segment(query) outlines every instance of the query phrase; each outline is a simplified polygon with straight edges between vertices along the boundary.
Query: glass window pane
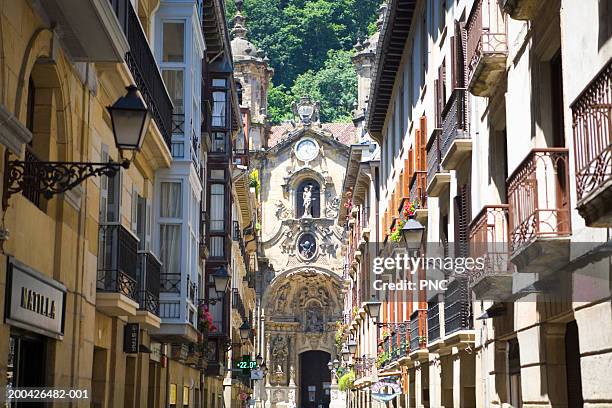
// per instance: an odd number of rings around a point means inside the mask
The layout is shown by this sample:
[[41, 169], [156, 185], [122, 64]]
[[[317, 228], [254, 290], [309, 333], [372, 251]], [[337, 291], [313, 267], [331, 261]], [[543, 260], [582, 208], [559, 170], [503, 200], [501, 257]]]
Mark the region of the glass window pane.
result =
[[160, 213], [160, 217], [171, 218], [182, 218], [182, 198], [181, 183], [177, 182], [161, 182]]
[[167, 22], [163, 24], [163, 53], [162, 60], [165, 62], [184, 62], [184, 24], [181, 22]]
[[210, 225], [211, 231], [224, 231], [224, 206], [225, 202], [224, 197], [224, 184], [211, 184], [211, 206]]
[[[184, 115], [184, 80], [183, 70], [179, 69], [165, 69], [161, 71], [163, 79], [173, 103], [174, 107], [173, 113], [176, 115]], [[172, 126], [181, 129], [181, 133], [183, 132], [184, 120], [184, 116], [182, 118], [183, 124], [179, 123]], [[175, 121], [181, 119], [175, 117]]]
[[212, 80], [212, 86], [215, 87], [225, 87], [226, 85], [226, 79], [218, 79], [218, 78]]
[[213, 141], [212, 152], [218, 152], [222, 153], [225, 152], [226, 148], [226, 137], [224, 132], [214, 132], [213, 137]]
[[225, 176], [225, 174], [224, 170], [220, 170], [216, 169], [218, 170], [211, 170], [210, 177], [211, 179], [216, 180], [224, 180]]
[[226, 124], [226, 91], [217, 91], [213, 93], [213, 107], [212, 122], [212, 126], [217, 127], [224, 127]]
[[213, 236], [214, 237], [210, 237], [210, 253], [211, 257], [223, 257], [224, 255], [224, 239], [223, 237]]
[[164, 273], [175, 273], [180, 274], [180, 261], [181, 239], [181, 225], [176, 225], [160, 224], [160, 255], [163, 266]]

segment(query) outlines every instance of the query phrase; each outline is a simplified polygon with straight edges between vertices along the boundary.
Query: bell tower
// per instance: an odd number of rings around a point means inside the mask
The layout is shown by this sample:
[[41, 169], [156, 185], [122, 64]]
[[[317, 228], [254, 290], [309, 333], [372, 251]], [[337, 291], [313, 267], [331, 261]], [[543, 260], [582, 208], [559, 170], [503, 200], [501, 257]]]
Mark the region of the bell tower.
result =
[[231, 44], [234, 66], [234, 75], [239, 84], [238, 88], [241, 93], [241, 109], [248, 134], [250, 150], [257, 150], [267, 147], [266, 133], [267, 129], [267, 117], [268, 91], [274, 71], [269, 65], [269, 60], [263, 51], [259, 49], [247, 39], [247, 29], [245, 25], [246, 18], [242, 15], [243, 0], [235, 0], [237, 11], [233, 19], [234, 27], [231, 32], [233, 37]]

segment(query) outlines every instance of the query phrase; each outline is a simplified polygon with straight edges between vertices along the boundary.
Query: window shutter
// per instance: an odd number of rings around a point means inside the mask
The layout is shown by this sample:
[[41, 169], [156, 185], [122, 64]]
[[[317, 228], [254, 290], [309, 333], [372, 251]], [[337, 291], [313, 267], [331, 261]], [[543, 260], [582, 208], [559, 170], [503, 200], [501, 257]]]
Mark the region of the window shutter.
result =
[[471, 210], [470, 207], [470, 189], [469, 184], [464, 184], [459, 187], [458, 195], [454, 199], [454, 223], [455, 229], [454, 233], [455, 237], [455, 256], [468, 256], [469, 234], [469, 226]]
[[442, 124], [441, 117], [442, 111], [441, 113], [440, 106], [439, 79], [435, 79], [437, 80], [434, 80], [434, 97], [435, 103], [434, 108], [435, 120], [435, 124], [436, 128], [441, 128]]

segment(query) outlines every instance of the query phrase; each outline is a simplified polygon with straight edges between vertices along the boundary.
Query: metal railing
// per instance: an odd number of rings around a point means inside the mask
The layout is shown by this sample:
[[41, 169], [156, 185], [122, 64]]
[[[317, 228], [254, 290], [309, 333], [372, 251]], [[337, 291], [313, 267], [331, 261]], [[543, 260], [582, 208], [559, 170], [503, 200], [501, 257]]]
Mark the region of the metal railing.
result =
[[432, 136], [427, 145], [427, 159], [426, 157], [427, 165], [427, 184], [429, 185], [433, 179], [436, 173], [440, 172], [441, 167], [440, 135], [441, 131], [440, 129], [434, 129]]
[[494, 205], [488, 205], [483, 208], [473, 220], [470, 224], [469, 244], [470, 246], [470, 255], [473, 259], [484, 258], [484, 267], [470, 271], [470, 281], [473, 282], [486, 275], [491, 275], [503, 273], [508, 273], [512, 267], [509, 261], [508, 238], [508, 204], [498, 204]]
[[569, 194], [569, 185], [568, 148], [537, 148], [532, 150], [508, 179], [507, 184], [509, 207], [510, 245], [510, 251], [514, 253], [537, 238], [568, 236], [571, 232]]
[[161, 263], [151, 252], [145, 251], [139, 251], [138, 255], [139, 259], [138, 266], [139, 298], [139, 305], [141, 310], [145, 310], [159, 316], [159, 299], [160, 287]]
[[421, 209], [427, 208], [427, 171], [422, 171], [418, 170], [413, 173], [410, 183], [409, 190], [409, 197], [410, 201], [416, 204], [416, 208]]
[[427, 319], [426, 315], [427, 311], [425, 310], [416, 310], [411, 314], [410, 319], [410, 352], [413, 352], [422, 348], [426, 345], [427, 340], [426, 331], [426, 323]]
[[470, 137], [467, 126], [468, 122], [467, 103], [467, 92], [465, 88], [455, 88], [446, 104], [442, 113], [442, 128], [440, 144], [441, 157], [445, 157], [449, 150], [453, 142], [457, 139], [466, 139]]
[[26, 146], [25, 153], [25, 169], [23, 178], [24, 180], [24, 186], [22, 192], [23, 196], [39, 208], [41, 208], [41, 195], [38, 191], [36, 184], [40, 182], [36, 174], [36, 168], [32, 165], [27, 165], [30, 163], [35, 163], [40, 161], [38, 157], [34, 154], [29, 146]]
[[467, 38], [466, 55], [468, 74], [468, 78], [472, 78], [477, 72], [477, 68], [482, 58], [489, 54], [507, 54], [507, 49], [506, 22], [503, 14], [496, 0], [477, 0], [474, 4], [465, 26]]
[[612, 177], [612, 59], [607, 64], [594, 78], [571, 106], [573, 121], [574, 149], [576, 172], [576, 181], [577, 199], [580, 201], [594, 191], [596, 191]]
[[136, 237], [120, 224], [102, 224], [99, 229], [99, 247], [97, 273], [97, 290], [101, 292], [113, 292], [122, 294], [136, 301], [138, 300], [137, 289], [138, 291], [137, 273], [138, 263], [138, 241]]
[[160, 292], [167, 293], [180, 293], [181, 285], [181, 273], [167, 273], [163, 272], [165, 273], [161, 273], [160, 282]]
[[173, 113], [172, 116], [172, 134], [177, 135], [183, 135], [185, 132], [185, 114], [183, 113]]
[[195, 305], [197, 305], [197, 285], [198, 287], [197, 282], [196, 282], [192, 280], [188, 277], [187, 281], [188, 299]]
[[444, 317], [445, 337], [458, 331], [472, 329], [471, 309], [471, 305], [469, 293], [468, 280], [464, 278], [457, 278], [449, 283], [444, 295]]
[[127, 2], [127, 17], [124, 29], [131, 50], [125, 54], [125, 60], [133, 76], [137, 86], [168, 147], [171, 143], [172, 118], [173, 104], [165, 86], [154, 56], [141, 25], [137, 14], [129, 0], [120, 0]]
[[439, 311], [440, 307], [440, 295], [436, 294], [428, 301], [427, 318], [427, 324], [428, 342], [431, 343], [441, 338], [440, 325], [440, 315]]

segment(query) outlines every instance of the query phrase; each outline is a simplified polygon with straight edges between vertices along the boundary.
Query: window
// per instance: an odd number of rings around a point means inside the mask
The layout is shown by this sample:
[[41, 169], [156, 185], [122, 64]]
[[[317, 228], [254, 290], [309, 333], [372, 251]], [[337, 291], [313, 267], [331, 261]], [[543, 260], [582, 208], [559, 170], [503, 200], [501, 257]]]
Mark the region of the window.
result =
[[225, 188], [224, 184], [211, 184], [211, 190], [210, 212], [211, 210], [210, 219], [210, 227], [211, 231], [224, 231], [225, 227]]
[[212, 169], [210, 172], [210, 179], [213, 180], [224, 180], [225, 178], [225, 172], [224, 170], [216, 169]]
[[227, 83], [225, 79], [216, 78], [212, 80], [212, 86], [215, 87], [226, 87], [226, 83]]
[[[100, 224], [111, 223], [116, 223], [120, 221], [119, 215], [120, 213], [120, 205], [121, 199], [120, 195], [121, 183], [121, 172], [117, 172], [114, 177], [101, 176], [100, 209], [99, 220]], [[103, 150], [102, 158], [102, 162], [106, 162], [109, 160], [107, 152]]]
[[226, 127], [226, 91], [214, 91], [213, 94], [213, 102], [212, 125], [214, 127]]
[[508, 367], [509, 377], [509, 403], [514, 407], [520, 408], [522, 406], [521, 385], [520, 360], [520, 350], [518, 340], [515, 338], [508, 341], [507, 348]]
[[320, 188], [319, 183], [311, 179], [309, 179], [302, 182], [298, 187], [296, 194], [296, 218], [320, 218]]
[[160, 224], [160, 257], [163, 264], [164, 272], [174, 274], [180, 274], [180, 262], [181, 240], [181, 224]]
[[180, 22], [165, 22], [163, 25], [163, 49], [162, 62], [184, 62], [184, 23]]
[[[173, 103], [174, 107], [173, 113], [176, 115], [184, 115], [185, 110], [184, 103], [184, 73], [182, 69], [163, 69], [162, 72], [163, 79]], [[180, 133], [184, 133], [184, 116], [183, 117], [183, 123], [173, 127], [180, 129]], [[176, 132], [175, 128], [172, 132]]]
[[182, 186], [180, 182], [162, 182], [160, 192], [160, 218], [182, 218]]
[[212, 152], [215, 153], [225, 153], [226, 151], [226, 136], [225, 132], [215, 132], [213, 133], [212, 148]]

